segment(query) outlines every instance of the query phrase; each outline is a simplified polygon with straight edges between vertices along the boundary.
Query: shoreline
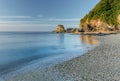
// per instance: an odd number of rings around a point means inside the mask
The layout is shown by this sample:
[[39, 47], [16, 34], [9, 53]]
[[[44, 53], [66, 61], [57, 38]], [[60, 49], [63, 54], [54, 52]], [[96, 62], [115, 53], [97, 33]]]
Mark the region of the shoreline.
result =
[[37, 69], [34, 71], [28, 72], [8, 78], [8, 79], [2, 81], [5, 81], [39, 81], [82, 81], [80, 80], [90, 81], [90, 80], [92, 81], [96, 80], [101, 81], [105, 81], [112, 80], [112, 81], [116, 80], [116, 81], [120, 80], [120, 59], [119, 61], [120, 55], [120, 45], [119, 39], [120, 41], [120, 34], [110, 34], [112, 35], [99, 36], [97, 37], [101, 44], [92, 50], [89, 51], [81, 56], [73, 58], [74, 59], [69, 60], [59, 64], [57, 64], [41, 70]]
[[120, 32], [116, 31], [118, 32], [113, 31], [111, 32], [76, 32], [72, 34], [74, 34], [87, 35], [94, 35], [97, 36], [95, 35], [101, 36], [114, 34], [118, 34]]

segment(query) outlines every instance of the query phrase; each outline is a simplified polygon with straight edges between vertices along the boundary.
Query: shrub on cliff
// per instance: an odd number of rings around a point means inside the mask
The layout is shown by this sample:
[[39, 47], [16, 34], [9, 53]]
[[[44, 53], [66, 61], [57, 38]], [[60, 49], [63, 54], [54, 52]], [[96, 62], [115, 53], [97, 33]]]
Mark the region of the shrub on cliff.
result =
[[80, 20], [80, 23], [83, 23], [87, 21], [88, 19], [88, 21], [92, 20], [99, 19], [103, 22], [104, 22], [110, 25], [114, 25], [117, 26], [118, 25], [117, 18], [120, 13], [120, 0], [100, 0], [100, 2], [88, 13], [85, 17]]

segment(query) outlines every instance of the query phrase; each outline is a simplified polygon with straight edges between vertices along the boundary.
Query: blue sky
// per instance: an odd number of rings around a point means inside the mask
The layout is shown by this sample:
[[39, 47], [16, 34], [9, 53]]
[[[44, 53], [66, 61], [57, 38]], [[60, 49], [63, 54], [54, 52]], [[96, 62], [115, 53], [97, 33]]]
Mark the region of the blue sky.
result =
[[79, 27], [79, 23], [80, 19], [86, 15], [99, 1], [100, 0], [0, 0], [0, 31], [51, 31], [55, 29], [58, 24], [63, 24], [66, 28], [69, 27]]

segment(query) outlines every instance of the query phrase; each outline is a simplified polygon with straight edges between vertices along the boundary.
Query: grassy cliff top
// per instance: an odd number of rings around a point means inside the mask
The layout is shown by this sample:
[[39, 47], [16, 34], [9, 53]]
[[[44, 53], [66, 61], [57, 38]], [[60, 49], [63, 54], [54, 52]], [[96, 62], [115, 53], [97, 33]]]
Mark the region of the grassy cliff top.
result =
[[99, 19], [104, 22], [110, 25], [118, 25], [117, 18], [120, 13], [120, 0], [100, 0], [100, 2], [88, 13], [85, 17], [80, 20], [80, 23], [83, 23], [87, 21], [88, 20], [92, 20]]

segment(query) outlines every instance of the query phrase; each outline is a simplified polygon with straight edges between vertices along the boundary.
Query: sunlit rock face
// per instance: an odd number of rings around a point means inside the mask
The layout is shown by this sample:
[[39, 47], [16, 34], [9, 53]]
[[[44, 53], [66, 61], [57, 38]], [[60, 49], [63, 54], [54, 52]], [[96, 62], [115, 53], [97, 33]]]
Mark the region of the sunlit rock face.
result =
[[59, 33], [64, 33], [65, 31], [64, 26], [62, 25], [58, 25], [56, 29], [57, 30], [52, 31], [54, 32]]
[[120, 24], [120, 14], [117, 18], [118, 23]]
[[118, 19], [116, 20], [119, 24], [118, 26], [108, 24], [104, 22], [99, 19], [93, 20], [89, 20], [88, 22], [88, 20], [85, 22], [80, 24], [80, 29], [82, 29], [86, 32], [104, 32], [115, 31], [120, 30], [120, 15], [116, 18]]
[[[85, 22], [80, 24], [80, 29], [82, 29], [86, 32], [107, 32], [112, 31], [119, 30], [119, 28], [112, 25], [106, 24], [108, 23], [103, 22], [99, 19], [95, 19], [97, 20], [93, 20], [87, 21]], [[119, 21], [120, 21], [120, 20], [119, 19]]]

